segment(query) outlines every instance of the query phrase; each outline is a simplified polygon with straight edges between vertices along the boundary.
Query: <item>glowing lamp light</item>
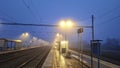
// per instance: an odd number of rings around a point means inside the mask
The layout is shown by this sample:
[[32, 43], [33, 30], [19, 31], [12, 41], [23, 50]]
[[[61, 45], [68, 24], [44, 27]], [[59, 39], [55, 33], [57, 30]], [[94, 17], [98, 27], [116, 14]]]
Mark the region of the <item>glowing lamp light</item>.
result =
[[64, 28], [69, 28], [73, 26], [74, 25], [72, 20], [61, 20], [59, 25]]
[[66, 23], [67, 28], [68, 27], [72, 27], [73, 26], [73, 22], [71, 20], [67, 20]]
[[23, 42], [20, 40], [13, 40], [16, 42]]
[[30, 34], [26, 32], [25, 35], [28, 36]]
[[60, 20], [60, 25], [61, 27], [65, 27], [65, 25], [66, 25], [64, 20], [62, 20], [61, 22]]
[[60, 35], [58, 32], [56, 36], [59, 37]]
[[22, 35], [23, 36], [25, 36], [24, 32]]

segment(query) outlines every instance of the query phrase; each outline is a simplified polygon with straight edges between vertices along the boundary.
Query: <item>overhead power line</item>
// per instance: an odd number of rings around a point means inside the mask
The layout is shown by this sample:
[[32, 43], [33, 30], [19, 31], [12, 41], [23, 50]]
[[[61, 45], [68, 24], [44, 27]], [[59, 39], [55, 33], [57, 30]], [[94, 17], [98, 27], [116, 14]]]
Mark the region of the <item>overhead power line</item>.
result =
[[109, 14], [118, 9], [120, 9], [120, 6], [118, 6], [110, 10], [99, 16], [99, 18], [101, 18]]
[[[17, 23], [0, 23], [0, 24], [5, 25], [14, 25], [18, 26], [16, 25], [21, 26], [40, 26], [53, 27], [59, 27], [59, 25], [55, 25], [45, 24], [29, 24]], [[88, 28], [92, 28], [92, 26], [74, 26], [72, 26], [77, 28], [78, 27], [78, 28], [81, 27]]]
[[31, 4], [32, 8], [34, 8], [35, 11], [36, 9], [37, 16], [41, 22], [42, 18], [40, 17], [41, 15], [39, 13], [38, 7], [37, 9], [34, 3], [34, 0], [31, 0]]
[[14, 22], [15, 24], [14, 18], [10, 16], [6, 13], [4, 11], [0, 10], [0, 14], [1, 13], [7, 17], [10, 19], [8, 19], [1, 17], [0, 18], [1, 19], [5, 21], [7, 21]]
[[4, 21], [8, 21], [12, 23], [14, 23], [16, 22], [11, 20], [1, 17], [0, 18], [0, 19]]
[[120, 14], [119, 16], [114, 17], [104, 22], [98, 24], [99, 26], [104, 24], [109, 23], [112, 21], [117, 19], [120, 18]]
[[53, 27], [57, 27], [57, 25], [53, 25], [41, 24], [29, 24], [17, 23], [0, 23], [0, 24], [5, 25], [14, 25], [27, 26], [44, 26]]
[[24, 5], [25, 5], [30, 12], [33, 16], [34, 17], [38, 20], [39, 23], [39, 19], [35, 13], [34, 15], [34, 13], [30, 7], [31, 6], [27, 5], [28, 4], [24, 1], [26, 0], [22, 0]]
[[[110, 10], [99, 16], [97, 17], [101, 18], [104, 17], [109, 14], [116, 10], [118, 10], [120, 7], [120, 6], [118, 6]], [[110, 19], [107, 19], [109, 20], [96, 24], [99, 26], [103, 25], [104, 24], [109, 23], [114, 20], [118, 19], [120, 16], [115, 16], [117, 17], [114, 17]], [[111, 17], [112, 17], [112, 16], [111, 15]]]

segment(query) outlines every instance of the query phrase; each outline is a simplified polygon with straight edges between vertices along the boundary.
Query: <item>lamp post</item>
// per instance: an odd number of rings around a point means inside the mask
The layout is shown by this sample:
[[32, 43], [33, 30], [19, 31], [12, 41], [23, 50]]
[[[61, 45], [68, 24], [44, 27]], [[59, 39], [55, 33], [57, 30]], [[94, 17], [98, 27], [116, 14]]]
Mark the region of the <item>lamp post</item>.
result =
[[[67, 29], [70, 29], [73, 25], [73, 21], [71, 20], [61, 20], [59, 24], [61, 28], [64, 28], [65, 30], [65, 40], [67, 43], [67, 37], [66, 33]], [[66, 48], [67, 44], [66, 42], [65, 44], [65, 48]], [[67, 52], [66, 49], [65, 50], [65, 52]]]
[[58, 32], [56, 35], [57, 36], [57, 40], [59, 53], [60, 53], [60, 48], [61, 36]]
[[27, 40], [30, 34], [27, 32], [26, 33], [22, 33], [21, 38], [24, 42], [24, 45], [27, 45]]
[[[79, 43], [80, 47], [80, 53], [79, 56], [80, 54], [80, 59], [82, 67], [83, 68], [82, 59], [83, 51], [82, 38], [83, 28], [79, 28], [77, 31], [78, 35], [78, 42], [80, 39], [80, 45]], [[80, 35], [80, 36], [79, 37], [79, 35]]]

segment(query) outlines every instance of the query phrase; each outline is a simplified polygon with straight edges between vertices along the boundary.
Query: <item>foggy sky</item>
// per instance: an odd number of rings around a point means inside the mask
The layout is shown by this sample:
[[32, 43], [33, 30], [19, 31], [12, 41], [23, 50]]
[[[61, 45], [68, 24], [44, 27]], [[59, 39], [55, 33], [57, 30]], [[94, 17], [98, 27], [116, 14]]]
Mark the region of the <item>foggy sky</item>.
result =
[[[91, 15], [93, 14], [95, 17], [95, 39], [105, 39], [109, 37], [114, 38], [112, 37], [119, 38], [120, 38], [120, 32], [119, 28], [120, 24], [120, 0], [24, 0], [27, 5], [30, 9], [29, 10], [23, 2], [23, 0], [0, 0], [0, 22], [6, 22], [13, 23], [11, 22], [24, 23], [28, 23], [39, 24], [43, 23], [44, 24], [58, 24], [58, 22], [59, 20], [69, 18], [74, 20], [77, 21], [77, 24], [82, 25], [91, 25]], [[39, 37], [46, 40], [49, 38], [49, 39], [53, 39], [52, 35], [54, 36], [54, 32], [53, 34], [52, 31], [58, 32], [54, 30], [57, 28], [36, 27], [12, 26], [10, 26], [0, 25], [0, 37], [12, 38], [16, 38], [21, 34], [24, 32], [28, 32], [32, 34], [31, 35]], [[91, 39], [91, 30], [89, 29], [84, 29], [83, 37], [86, 41], [87, 40]], [[48, 37], [48, 34], [45, 33], [49, 31], [51, 31], [51, 32]], [[74, 32], [76, 34], [73, 34], [77, 37], [76, 33]], [[73, 40], [76, 39], [75, 37]], [[76, 30], [77, 29], [73, 30], [76, 31]], [[43, 34], [42, 32], [43, 30]]]

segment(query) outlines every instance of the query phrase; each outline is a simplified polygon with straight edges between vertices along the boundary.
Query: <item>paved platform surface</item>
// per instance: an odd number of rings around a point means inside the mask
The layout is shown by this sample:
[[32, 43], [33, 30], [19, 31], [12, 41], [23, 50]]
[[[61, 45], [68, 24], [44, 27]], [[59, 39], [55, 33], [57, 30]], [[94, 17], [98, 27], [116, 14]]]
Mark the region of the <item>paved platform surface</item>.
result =
[[[61, 54], [59, 52], [56, 48], [52, 48], [50, 52], [43, 65], [42, 68], [82, 68], [82, 66], [80, 62], [78, 61], [80, 60], [76, 60], [75, 58], [67, 58], [65, 57]], [[85, 66], [84, 68], [86, 68]]]

